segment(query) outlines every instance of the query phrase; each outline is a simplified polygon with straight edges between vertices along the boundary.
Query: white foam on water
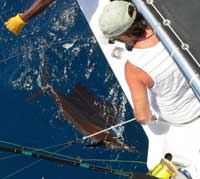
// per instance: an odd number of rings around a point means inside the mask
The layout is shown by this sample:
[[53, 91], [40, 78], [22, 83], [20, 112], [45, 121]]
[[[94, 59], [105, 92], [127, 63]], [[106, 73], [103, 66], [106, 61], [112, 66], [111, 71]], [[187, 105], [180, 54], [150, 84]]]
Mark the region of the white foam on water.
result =
[[68, 50], [69, 49], [72, 47], [73, 47], [74, 43], [64, 43], [66, 44], [62, 45], [62, 47]]

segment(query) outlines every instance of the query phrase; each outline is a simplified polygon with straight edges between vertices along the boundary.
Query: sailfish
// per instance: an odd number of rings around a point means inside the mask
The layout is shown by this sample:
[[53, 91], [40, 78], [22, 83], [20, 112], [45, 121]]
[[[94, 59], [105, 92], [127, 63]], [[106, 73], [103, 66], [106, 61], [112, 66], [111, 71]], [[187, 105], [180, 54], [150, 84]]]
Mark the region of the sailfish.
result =
[[[68, 121], [68, 123], [74, 126], [76, 130], [80, 132], [82, 135], [87, 136], [100, 131], [106, 128], [116, 124], [116, 112], [112, 106], [112, 105], [107, 104], [101, 100], [98, 99], [83, 86], [79, 82], [68, 95], [64, 95], [60, 92], [53, 89], [53, 87], [49, 85], [48, 64], [46, 61], [44, 65], [45, 69], [44, 79], [41, 86], [40, 85], [41, 90], [31, 96], [31, 98], [35, 98], [43, 93], [47, 93], [53, 100], [60, 110], [63, 118]], [[93, 143], [87, 146], [105, 146], [111, 149], [123, 149], [131, 152], [135, 150], [134, 146], [129, 146], [124, 140], [122, 136], [119, 136], [114, 130], [110, 130], [103, 133], [101, 133], [90, 138]]]

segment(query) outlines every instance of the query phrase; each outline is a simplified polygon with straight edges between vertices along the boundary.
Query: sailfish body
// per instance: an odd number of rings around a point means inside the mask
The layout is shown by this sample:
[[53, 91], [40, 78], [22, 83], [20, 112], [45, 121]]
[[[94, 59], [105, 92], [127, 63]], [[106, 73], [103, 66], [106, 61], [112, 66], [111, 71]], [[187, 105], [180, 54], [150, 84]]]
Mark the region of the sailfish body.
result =
[[[82, 135], [87, 136], [98, 132], [103, 130], [116, 124], [117, 113], [113, 106], [106, 103], [98, 99], [88, 91], [85, 87], [78, 83], [72, 91], [67, 95], [63, 95], [61, 92], [54, 90], [52, 86], [49, 85], [48, 62], [45, 59], [44, 66], [44, 77], [42, 82], [40, 86], [41, 90], [33, 94], [29, 99], [37, 97], [44, 93], [46, 93], [50, 96], [61, 111], [63, 118], [68, 121], [68, 123], [75, 127]], [[123, 149], [131, 152], [135, 151], [135, 147], [129, 145], [124, 141], [123, 137], [116, 132], [113, 127], [112, 130], [107, 131], [94, 136], [90, 138], [93, 143], [88, 146], [105, 146], [111, 149]]]
[[[31, 99], [32, 98], [39, 96], [44, 93], [46, 93], [50, 96], [61, 111], [64, 120], [66, 120], [79, 131], [82, 135], [87, 136], [98, 132], [103, 130], [116, 124], [116, 118], [117, 120], [116, 112], [113, 106], [105, 103], [101, 100], [96, 99], [96, 97], [89, 92], [85, 87], [78, 83], [73, 90], [69, 94], [65, 96], [60, 92], [54, 90], [52, 86], [49, 85], [48, 63], [45, 59], [44, 68], [44, 72], [45, 72], [43, 81], [42, 81], [40, 86], [41, 90], [38, 92], [32, 95]], [[114, 149], [123, 149], [131, 152], [135, 151], [135, 147], [129, 146], [124, 140], [122, 136], [120, 136], [114, 129], [101, 133], [90, 138], [93, 143], [88, 146], [101, 146], [103, 145], [109, 148]]]
[[[45, 90], [48, 94], [48, 95], [52, 97], [56, 104], [61, 110], [62, 116], [66, 120], [78, 130], [82, 135], [86, 136], [100, 131], [114, 124], [115, 120], [113, 114], [113, 108], [107, 105], [101, 101], [96, 99], [92, 94], [88, 92], [86, 88], [79, 84], [66, 96], [59, 92], [55, 91], [51, 88], [46, 88]], [[133, 147], [129, 147], [122, 138], [118, 137], [115, 131], [111, 130], [94, 136], [90, 139], [95, 143], [89, 146], [97, 146], [104, 145], [112, 149], [124, 149], [129, 151], [133, 151]]]

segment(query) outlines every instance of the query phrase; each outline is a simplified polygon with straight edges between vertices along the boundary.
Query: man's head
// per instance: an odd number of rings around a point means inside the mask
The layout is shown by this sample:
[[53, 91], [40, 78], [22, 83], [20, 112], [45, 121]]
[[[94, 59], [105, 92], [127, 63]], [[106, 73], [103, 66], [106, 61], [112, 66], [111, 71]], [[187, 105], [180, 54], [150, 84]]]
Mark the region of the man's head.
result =
[[146, 32], [145, 32], [148, 25], [141, 14], [137, 12], [136, 8], [135, 7], [132, 2], [130, 2], [117, 0], [111, 2], [106, 5], [105, 6], [99, 18], [99, 25], [101, 30], [106, 38], [108, 38], [111, 40], [117, 40], [122, 41], [129, 45], [133, 45], [138, 39], [140, 39], [144, 37]]
[[135, 20], [136, 16], [136, 9], [132, 3], [124, 1], [112, 1], [105, 6], [99, 18], [99, 22], [100, 28], [105, 36], [109, 38], [112, 37], [116, 37], [122, 34], [128, 29], [129, 29]]

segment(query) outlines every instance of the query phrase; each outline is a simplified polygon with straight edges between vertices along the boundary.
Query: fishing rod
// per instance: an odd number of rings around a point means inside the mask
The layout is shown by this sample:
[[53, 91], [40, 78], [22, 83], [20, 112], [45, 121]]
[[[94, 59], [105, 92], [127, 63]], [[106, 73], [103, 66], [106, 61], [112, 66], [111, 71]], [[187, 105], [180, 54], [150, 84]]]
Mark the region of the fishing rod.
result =
[[87, 163], [80, 159], [79, 161], [71, 159], [65, 159], [58, 157], [57, 157], [50, 155], [33, 152], [29, 150], [28, 151], [25, 147], [21, 148], [18, 148], [6, 146], [0, 146], [0, 150], [3, 151], [14, 153], [22, 155], [29, 157], [36, 158], [49, 161], [60, 163], [72, 166], [77, 167], [88, 169], [105, 173], [110, 174], [127, 177], [127, 178], [132, 179], [158, 179], [155, 177], [149, 176], [141, 173], [125, 172], [127, 171], [118, 170], [110, 168], [98, 166], [96, 165]]
[[56, 162], [73, 166], [78, 167], [84, 168], [88, 169], [102, 172], [110, 174], [118, 175], [128, 177], [132, 176], [132, 174], [131, 172], [127, 172], [116, 170], [109, 168], [99, 166], [87, 163], [86, 163], [83, 161], [82, 160], [78, 161], [70, 159], [64, 159], [62, 158], [49, 155], [42, 154], [34, 152], [31, 151], [23, 148], [19, 148], [4, 146], [0, 146], [0, 150], [5, 151], [22, 155], [29, 157], [37, 158], [39, 159]]

